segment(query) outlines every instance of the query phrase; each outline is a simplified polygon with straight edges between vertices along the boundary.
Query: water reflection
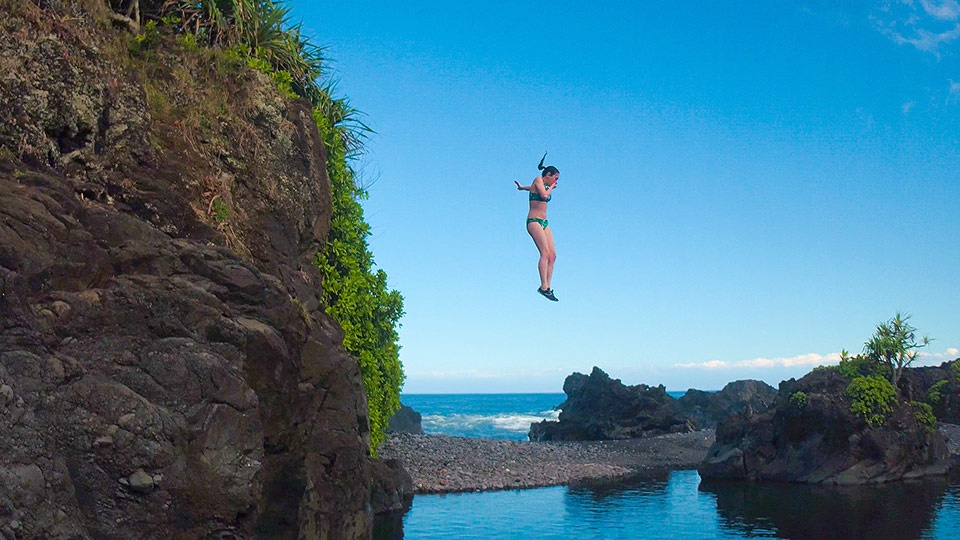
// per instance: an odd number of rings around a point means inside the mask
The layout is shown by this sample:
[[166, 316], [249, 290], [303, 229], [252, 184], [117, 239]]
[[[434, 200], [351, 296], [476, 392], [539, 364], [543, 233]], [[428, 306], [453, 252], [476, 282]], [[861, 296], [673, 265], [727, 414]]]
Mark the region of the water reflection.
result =
[[642, 495], [662, 494], [666, 490], [670, 480], [671, 471], [663, 471], [646, 474], [615, 478], [599, 479], [590, 479], [571, 483], [568, 488], [568, 495], [572, 497], [581, 497], [590, 499], [593, 503], [602, 503], [607, 500], [622, 497], [631, 493]]
[[727, 539], [752, 538], [935, 539], [960, 539], [960, 483], [937, 479], [923, 482], [854, 487], [831, 487], [796, 484], [702, 482], [694, 470], [657, 475], [527, 490], [415, 496], [412, 509], [404, 516], [394, 516], [392, 523], [379, 522], [375, 539], [455, 538], [461, 540], [499, 538], [564, 539], [620, 539], [648, 538], [667, 539], [708, 538]]
[[948, 485], [946, 480], [935, 479], [917, 482], [862, 486], [814, 486], [798, 484], [702, 481], [699, 490], [716, 496], [717, 512], [724, 528], [748, 537], [755, 536], [758, 530], [774, 530], [777, 537], [798, 539], [809, 538], [826, 538], [913, 539], [922, 537], [929, 531]]
[[656, 476], [638, 476], [611, 481], [583, 483], [569, 487], [564, 498], [564, 514], [570, 538], [647, 538], [670, 539], [701, 538], [722, 538], [726, 536], [720, 529], [713, 497], [698, 492], [699, 476], [695, 470], [666, 472]]

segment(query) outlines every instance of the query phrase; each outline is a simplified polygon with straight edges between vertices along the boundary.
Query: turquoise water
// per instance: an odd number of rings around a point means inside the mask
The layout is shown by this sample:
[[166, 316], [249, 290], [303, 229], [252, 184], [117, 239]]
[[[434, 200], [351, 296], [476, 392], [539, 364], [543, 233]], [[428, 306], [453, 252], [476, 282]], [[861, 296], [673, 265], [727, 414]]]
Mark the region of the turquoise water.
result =
[[960, 484], [942, 481], [850, 488], [830, 488], [796, 485], [702, 484], [696, 471], [674, 471], [664, 478], [637, 478], [615, 483], [554, 487], [512, 491], [416, 496], [411, 509], [403, 519], [403, 539], [454, 538], [459, 540], [504, 538], [559, 539], [628, 539], [645, 538], [668, 539], [710, 538], [727, 539], [751, 538], [838, 539], [960, 539]]
[[[410, 509], [402, 519], [402, 530], [381, 530], [377, 538], [534, 539], [626, 539], [645, 538], [668, 539], [704, 538], [887, 539], [960, 539], [960, 479], [843, 488], [776, 484], [702, 482], [695, 470], [686, 470], [655, 477], [644, 477], [524, 490], [416, 496]], [[402, 401], [423, 414], [426, 433], [525, 440], [530, 421], [557, 417], [553, 408], [564, 400], [564, 394], [510, 394], [506, 395], [404, 395]]]
[[582, 487], [553, 487], [518, 491], [417, 496], [404, 521], [405, 539], [454, 537], [461, 539], [515, 538], [525, 537], [543, 539], [637, 538], [647, 534], [652, 538], [722, 538], [720, 521], [710, 496], [697, 492], [698, 477], [695, 471], [682, 471], [672, 474], [670, 478], [621, 483], [615, 486]]

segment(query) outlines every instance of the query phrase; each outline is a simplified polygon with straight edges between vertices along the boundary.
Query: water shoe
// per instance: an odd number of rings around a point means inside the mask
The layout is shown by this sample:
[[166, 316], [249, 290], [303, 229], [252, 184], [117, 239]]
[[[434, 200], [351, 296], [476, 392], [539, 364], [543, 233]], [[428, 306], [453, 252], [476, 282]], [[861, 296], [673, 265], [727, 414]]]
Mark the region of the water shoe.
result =
[[544, 290], [539, 288], [536, 291], [546, 298], [552, 301], [558, 301], [552, 289], [548, 289]]

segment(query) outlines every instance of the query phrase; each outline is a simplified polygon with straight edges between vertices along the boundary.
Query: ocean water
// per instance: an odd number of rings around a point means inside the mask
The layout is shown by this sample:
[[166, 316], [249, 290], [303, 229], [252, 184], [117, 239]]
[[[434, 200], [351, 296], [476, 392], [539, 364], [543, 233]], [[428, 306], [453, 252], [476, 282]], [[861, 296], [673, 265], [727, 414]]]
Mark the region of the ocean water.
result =
[[537, 394], [413, 394], [401, 396], [401, 402], [422, 414], [422, 426], [426, 434], [437, 434], [454, 436], [488, 438], [512, 440], [526, 440], [531, 424], [545, 420], [557, 420], [560, 411], [555, 408], [565, 400], [565, 394], [561, 393]]
[[[851, 539], [960, 539], [960, 479], [942, 479], [877, 486], [835, 487], [702, 481], [695, 470], [684, 470], [662, 475], [522, 490], [436, 495], [417, 495], [401, 523], [380, 529], [377, 538], [432, 539], [637, 539], [736, 538]], [[426, 433], [525, 440], [529, 422], [557, 417], [554, 407], [563, 401], [564, 394], [515, 394], [511, 395], [404, 395], [402, 401], [422, 413]]]
[[[557, 408], [567, 397], [562, 393], [538, 393], [534, 394], [406, 394], [401, 396], [401, 402], [422, 414], [422, 426], [426, 434], [437, 434], [454, 436], [488, 438], [512, 440], [527, 440], [531, 424], [546, 420], [557, 420], [560, 412]], [[685, 392], [667, 392], [678, 399]]]

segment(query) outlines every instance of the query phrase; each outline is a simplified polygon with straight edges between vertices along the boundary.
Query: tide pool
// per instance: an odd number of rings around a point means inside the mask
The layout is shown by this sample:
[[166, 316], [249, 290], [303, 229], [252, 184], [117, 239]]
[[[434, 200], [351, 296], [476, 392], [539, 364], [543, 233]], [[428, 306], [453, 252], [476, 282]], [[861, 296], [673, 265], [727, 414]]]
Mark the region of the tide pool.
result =
[[[379, 523], [377, 539], [568, 539], [804, 538], [869, 539], [917, 539], [954, 540], [960, 538], [960, 481], [940, 479], [877, 486], [827, 487], [785, 484], [728, 483], [702, 482], [694, 469], [657, 476], [524, 490], [415, 496], [410, 511], [394, 523]], [[401, 400], [422, 414], [426, 434], [525, 440], [531, 422], [557, 418], [556, 406], [564, 401], [565, 394], [506, 394], [404, 395]], [[677, 398], [684, 392], [669, 392]]]
[[403, 539], [435, 538], [478, 539], [504, 538], [557, 539], [638, 539], [739, 538], [936, 539], [960, 539], [960, 484], [943, 480], [876, 486], [843, 487], [742, 483], [702, 483], [696, 470], [675, 471], [661, 478], [634, 478], [623, 481], [511, 491], [416, 496], [410, 510], [403, 519]]

